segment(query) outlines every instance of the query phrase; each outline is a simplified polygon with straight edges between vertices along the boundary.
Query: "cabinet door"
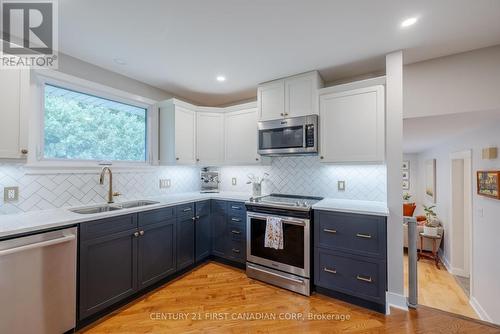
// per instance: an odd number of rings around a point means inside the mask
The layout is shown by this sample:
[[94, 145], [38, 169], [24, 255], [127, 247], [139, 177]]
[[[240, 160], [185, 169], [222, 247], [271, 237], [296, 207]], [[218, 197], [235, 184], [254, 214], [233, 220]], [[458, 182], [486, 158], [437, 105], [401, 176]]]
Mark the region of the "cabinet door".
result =
[[257, 152], [258, 147], [257, 142], [257, 108], [252, 108], [252, 109], [230, 112], [225, 115], [225, 159], [226, 163], [235, 164], [245, 164], [260, 163], [260, 157]]
[[24, 104], [28, 102], [28, 98], [24, 96], [29, 88], [29, 71], [25, 70], [10, 69], [0, 71], [0, 99], [1, 103], [0, 110], [0, 158], [20, 158], [26, 156], [27, 142], [27, 123]]
[[212, 253], [217, 256], [224, 257], [226, 256], [226, 254], [228, 239], [226, 219], [227, 219], [226, 214], [227, 212], [226, 208], [227, 206], [227, 202], [218, 200], [214, 200], [212, 203], [212, 212], [211, 216], [212, 228]]
[[79, 265], [80, 287], [79, 291], [80, 295], [79, 320], [83, 319], [115, 303], [124, 299], [137, 291], [137, 238], [134, 234], [137, 230], [133, 229], [81, 242], [80, 247], [80, 260]]
[[321, 158], [323, 162], [382, 162], [385, 158], [385, 119], [384, 86], [374, 86], [349, 91], [320, 95], [320, 142]]
[[194, 255], [195, 229], [193, 216], [185, 216], [177, 218], [177, 270], [183, 269], [194, 263]]
[[258, 104], [259, 114], [260, 120], [266, 120], [279, 119], [284, 117], [285, 110], [284, 101], [284, 80], [280, 80], [260, 85], [259, 85], [257, 93], [258, 95]]
[[211, 251], [211, 232], [210, 201], [196, 202], [196, 213], [195, 234], [196, 238], [195, 241], [195, 245], [196, 261], [199, 261], [209, 256]]
[[147, 226], [139, 230], [140, 235], [138, 239], [138, 280], [140, 289], [150, 285], [169, 275], [174, 273], [176, 269], [176, 240], [175, 219], [170, 219], [158, 223]]
[[318, 114], [317, 99], [317, 92], [319, 79], [318, 74], [314, 72], [286, 79], [285, 80], [285, 117], [294, 117], [314, 114]]
[[179, 106], [175, 106], [175, 157], [176, 163], [183, 164], [193, 164], [196, 162], [195, 151], [195, 124], [196, 116], [194, 111]]
[[196, 140], [197, 144], [196, 153], [196, 159], [198, 163], [206, 165], [207, 164], [216, 164], [224, 161], [224, 113], [208, 112], [197, 112], [197, 123], [196, 121], [197, 129], [197, 133]]

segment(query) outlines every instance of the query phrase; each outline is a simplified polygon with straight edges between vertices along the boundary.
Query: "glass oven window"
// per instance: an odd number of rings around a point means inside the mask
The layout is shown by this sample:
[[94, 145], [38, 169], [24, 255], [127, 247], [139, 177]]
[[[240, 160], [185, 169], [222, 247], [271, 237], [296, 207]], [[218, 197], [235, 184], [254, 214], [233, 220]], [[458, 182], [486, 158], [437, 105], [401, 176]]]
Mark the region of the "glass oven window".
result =
[[266, 224], [266, 220], [264, 219], [251, 218], [251, 223], [250, 228], [251, 232], [251, 255], [300, 268], [304, 269], [304, 226], [295, 225], [283, 223], [284, 235], [283, 249], [279, 250], [264, 247], [264, 243]]
[[259, 145], [260, 149], [267, 149], [290, 148], [298, 148], [303, 147], [304, 133], [303, 126], [292, 126], [294, 127], [279, 128], [275, 129], [259, 130]]

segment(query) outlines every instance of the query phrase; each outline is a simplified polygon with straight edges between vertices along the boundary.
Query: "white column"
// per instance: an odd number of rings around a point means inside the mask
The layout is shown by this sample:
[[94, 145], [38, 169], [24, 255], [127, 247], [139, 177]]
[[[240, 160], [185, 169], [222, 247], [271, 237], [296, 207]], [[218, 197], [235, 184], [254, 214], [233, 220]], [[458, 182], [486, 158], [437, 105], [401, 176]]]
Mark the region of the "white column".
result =
[[403, 226], [401, 178], [403, 121], [403, 57], [402, 50], [386, 55], [386, 148], [387, 180], [387, 199], [390, 215], [387, 222], [388, 286], [387, 302], [389, 306], [407, 309], [406, 304], [406, 299], [404, 295], [403, 258]]

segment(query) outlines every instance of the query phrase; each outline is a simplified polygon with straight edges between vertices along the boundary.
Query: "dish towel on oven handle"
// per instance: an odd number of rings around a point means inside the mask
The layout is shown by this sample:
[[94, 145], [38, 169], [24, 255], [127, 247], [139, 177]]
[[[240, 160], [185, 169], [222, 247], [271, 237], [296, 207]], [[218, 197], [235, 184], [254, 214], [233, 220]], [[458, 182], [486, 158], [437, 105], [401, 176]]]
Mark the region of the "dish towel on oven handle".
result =
[[265, 237], [264, 246], [268, 248], [283, 249], [283, 228], [282, 219], [277, 217], [267, 217], [266, 222]]

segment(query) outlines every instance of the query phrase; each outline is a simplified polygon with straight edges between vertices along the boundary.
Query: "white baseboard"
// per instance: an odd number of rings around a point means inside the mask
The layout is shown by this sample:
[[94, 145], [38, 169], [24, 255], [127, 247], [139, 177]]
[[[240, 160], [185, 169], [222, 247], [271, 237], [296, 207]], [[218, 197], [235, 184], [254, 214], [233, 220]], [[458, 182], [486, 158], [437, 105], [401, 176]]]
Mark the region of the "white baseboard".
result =
[[447, 271], [453, 275], [464, 277], [469, 277], [469, 274], [465, 272], [465, 270], [460, 268], [456, 268], [452, 267], [447, 258], [446, 258], [441, 250], [439, 250], [438, 253], [438, 255], [440, 259]]
[[481, 320], [493, 323], [492, 319], [491, 318], [482, 307], [474, 297], [471, 297], [469, 301], [469, 302], [471, 306], [478, 315], [479, 316]]
[[408, 311], [407, 300], [406, 296], [403, 295], [390, 292], [386, 292], [386, 314], [389, 315], [390, 313], [390, 307], [394, 307], [405, 311]]

